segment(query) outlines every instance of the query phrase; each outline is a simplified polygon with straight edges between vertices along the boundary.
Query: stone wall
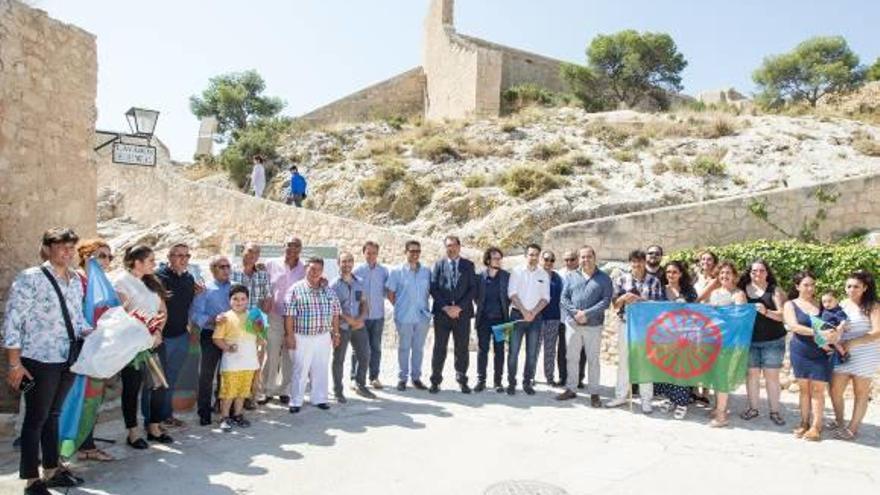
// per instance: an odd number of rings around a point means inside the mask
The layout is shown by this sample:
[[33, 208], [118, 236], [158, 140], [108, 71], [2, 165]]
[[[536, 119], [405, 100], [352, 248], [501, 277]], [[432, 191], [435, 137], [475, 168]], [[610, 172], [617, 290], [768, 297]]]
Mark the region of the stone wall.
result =
[[502, 60], [502, 78], [500, 86], [501, 91], [522, 84], [534, 84], [556, 92], [563, 92], [568, 90], [560, 74], [562, 62], [545, 56], [497, 44], [484, 40], [463, 35], [458, 35], [475, 45], [499, 53]]
[[584, 221], [558, 226], [545, 233], [544, 245], [559, 252], [566, 249], [574, 249], [584, 244], [593, 245], [601, 259], [625, 259], [630, 250], [653, 243], [661, 244], [667, 252], [679, 249], [757, 239], [780, 239], [782, 235], [749, 212], [748, 207], [755, 200], [766, 202], [770, 220], [790, 232], [797, 232], [805, 220], [812, 219], [821, 206], [814, 196], [818, 187], [841, 194], [837, 202], [826, 206], [827, 220], [822, 223], [819, 232], [821, 239], [848, 233], [856, 228], [874, 228], [880, 226], [880, 174], [872, 174], [830, 183], [768, 192], [657, 209], [641, 212]]
[[[0, 253], [0, 321], [9, 287], [17, 271], [39, 262], [38, 247], [42, 231], [55, 226], [71, 226], [83, 237], [94, 235], [96, 230], [95, 169], [91, 152], [96, 113], [96, 46], [94, 36], [80, 29], [49, 18], [45, 12], [31, 8], [15, 0], [0, 0]], [[0, 386], [0, 411], [18, 410], [6, 386]], [[5, 381], [5, 351], [0, 358], [0, 380]]]
[[[445, 253], [441, 240], [427, 239], [312, 210], [294, 207], [278, 202], [258, 198], [239, 192], [190, 181], [177, 174], [160, 158], [158, 167], [144, 167], [114, 164], [110, 160], [109, 151], [101, 150], [98, 162], [98, 190], [109, 189], [121, 193], [120, 214], [144, 225], [152, 225], [162, 221], [172, 222], [191, 227], [204, 238], [216, 239], [222, 252], [227, 252], [233, 242], [252, 241], [278, 244], [291, 235], [298, 235], [306, 245], [333, 245], [340, 249], [360, 253], [363, 242], [370, 239], [380, 243], [382, 262], [399, 263], [403, 261], [403, 246], [408, 239], [416, 239], [422, 243], [424, 262], [430, 262]], [[478, 254], [468, 250], [467, 255], [473, 257]]]
[[420, 116], [424, 113], [425, 87], [425, 76], [421, 66], [410, 70], [357, 92], [319, 108], [301, 117], [302, 119], [314, 124], [319, 125], [342, 122], [355, 122], [369, 120], [375, 120], [399, 116], [406, 117]]

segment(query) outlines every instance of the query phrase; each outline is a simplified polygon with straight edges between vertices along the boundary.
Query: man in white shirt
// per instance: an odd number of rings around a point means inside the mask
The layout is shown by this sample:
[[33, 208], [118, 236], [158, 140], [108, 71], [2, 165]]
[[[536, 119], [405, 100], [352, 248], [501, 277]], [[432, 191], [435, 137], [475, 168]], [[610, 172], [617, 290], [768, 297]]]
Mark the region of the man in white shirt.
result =
[[256, 155], [253, 160], [253, 166], [251, 176], [251, 183], [255, 196], [261, 198], [265, 189], [266, 183], [265, 170], [263, 164], [263, 157], [260, 155]]
[[510, 338], [508, 362], [508, 383], [507, 394], [515, 395], [518, 355], [524, 336], [526, 340], [526, 360], [523, 379], [523, 389], [529, 396], [535, 393], [532, 386], [537, 362], [537, 354], [538, 334], [541, 328], [541, 312], [550, 300], [550, 274], [538, 265], [541, 249], [538, 244], [531, 244], [525, 248], [527, 263], [516, 268], [511, 273], [508, 291], [511, 303], [511, 321], [517, 322]]

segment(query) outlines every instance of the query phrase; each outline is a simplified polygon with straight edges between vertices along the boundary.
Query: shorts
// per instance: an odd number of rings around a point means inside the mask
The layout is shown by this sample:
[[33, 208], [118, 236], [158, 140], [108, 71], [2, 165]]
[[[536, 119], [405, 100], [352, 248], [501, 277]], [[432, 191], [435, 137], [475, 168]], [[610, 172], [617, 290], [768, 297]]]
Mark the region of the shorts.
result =
[[242, 371], [225, 371], [221, 372], [221, 379], [219, 397], [221, 399], [228, 399], [247, 398], [251, 396], [252, 385], [255, 371], [251, 370], [246, 370]]
[[749, 368], [768, 369], [778, 369], [782, 367], [783, 360], [785, 352], [785, 337], [783, 337], [772, 341], [756, 342], [751, 343], [749, 351]]

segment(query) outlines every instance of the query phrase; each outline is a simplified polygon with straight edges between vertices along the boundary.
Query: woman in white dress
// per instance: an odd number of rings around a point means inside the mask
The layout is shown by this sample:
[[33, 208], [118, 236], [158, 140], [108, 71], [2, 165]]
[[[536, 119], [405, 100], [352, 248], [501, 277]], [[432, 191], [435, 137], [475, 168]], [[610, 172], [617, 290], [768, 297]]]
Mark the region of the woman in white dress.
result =
[[[877, 289], [874, 277], [867, 271], [859, 270], [850, 275], [846, 281], [845, 289], [847, 298], [840, 304], [847, 316], [847, 328], [841, 338], [842, 346], [850, 353], [846, 363], [838, 364], [833, 371], [830, 393], [836, 420], [831, 427], [836, 429], [836, 437], [845, 440], [852, 440], [858, 435], [858, 430], [867, 410], [873, 376], [880, 367], [880, 305], [877, 300]], [[849, 423], [845, 424], [845, 411], [844, 392], [851, 381], [853, 385], [854, 399], [852, 415]]]

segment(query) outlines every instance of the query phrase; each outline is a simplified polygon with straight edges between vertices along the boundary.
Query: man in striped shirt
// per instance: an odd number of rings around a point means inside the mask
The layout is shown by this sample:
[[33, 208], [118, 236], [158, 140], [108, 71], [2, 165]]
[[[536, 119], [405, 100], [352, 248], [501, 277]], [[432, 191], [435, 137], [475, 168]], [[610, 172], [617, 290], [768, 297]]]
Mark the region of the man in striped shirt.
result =
[[298, 413], [304, 401], [304, 396], [307, 380], [311, 379], [310, 402], [323, 410], [329, 409], [328, 398], [328, 380], [331, 349], [340, 343], [340, 322], [341, 306], [335, 291], [322, 282], [324, 263], [322, 258], [310, 258], [306, 266], [306, 279], [294, 284], [289, 293], [285, 316], [285, 344], [288, 349], [294, 364], [290, 408], [290, 413]]

